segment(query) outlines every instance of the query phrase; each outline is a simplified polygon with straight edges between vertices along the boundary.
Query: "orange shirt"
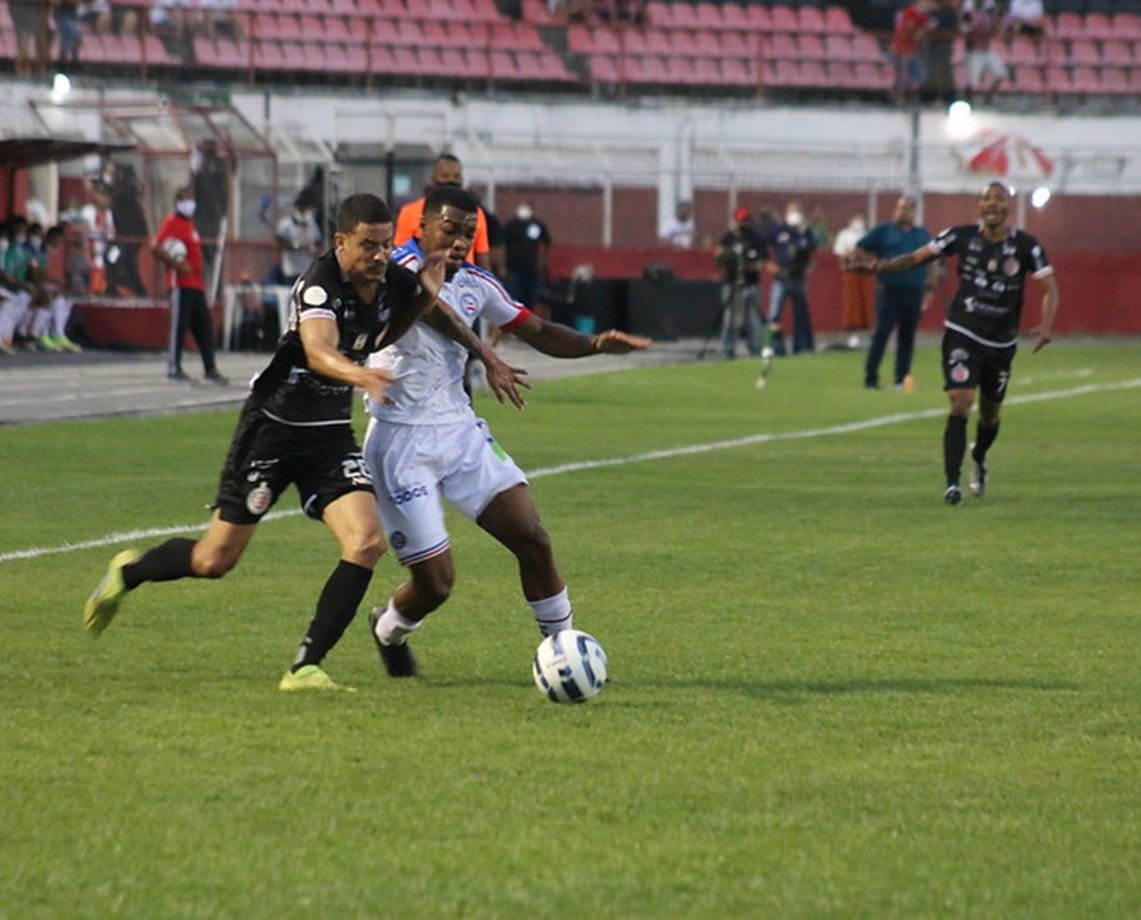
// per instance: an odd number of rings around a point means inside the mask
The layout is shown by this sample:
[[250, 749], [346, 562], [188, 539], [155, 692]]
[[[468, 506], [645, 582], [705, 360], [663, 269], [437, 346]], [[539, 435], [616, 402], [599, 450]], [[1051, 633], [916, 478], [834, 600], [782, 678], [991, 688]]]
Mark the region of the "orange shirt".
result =
[[[425, 197], [405, 205], [399, 212], [395, 229], [394, 246], [402, 245], [412, 238], [418, 236], [425, 202]], [[475, 255], [487, 253], [489, 249], [487, 222], [483, 209], [479, 208], [477, 212], [477, 225], [473, 244], [467, 255], [467, 261], [475, 263]]]

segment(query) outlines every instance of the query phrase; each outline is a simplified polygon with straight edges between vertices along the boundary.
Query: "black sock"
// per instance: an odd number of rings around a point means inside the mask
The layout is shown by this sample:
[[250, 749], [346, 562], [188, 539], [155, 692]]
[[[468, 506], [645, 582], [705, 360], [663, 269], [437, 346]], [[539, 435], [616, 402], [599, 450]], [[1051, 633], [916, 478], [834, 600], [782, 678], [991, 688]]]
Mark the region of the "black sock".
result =
[[319, 664], [338, 641], [353, 619], [370, 583], [373, 574], [372, 570], [347, 561], [341, 560], [328, 579], [318, 600], [316, 614], [312, 620], [291, 670], [295, 671], [307, 665]]
[[943, 445], [946, 480], [948, 486], [958, 485], [960, 479], [961, 467], [966, 448], [966, 433], [967, 421], [965, 417], [952, 415], [948, 417], [945, 429]]
[[974, 449], [972, 452], [974, 459], [981, 461], [985, 458], [986, 453], [997, 437], [999, 429], [999, 425], [997, 421], [993, 427], [983, 425], [981, 421], [977, 424], [976, 433], [976, 441]]
[[122, 575], [125, 586], [130, 590], [144, 582], [155, 582], [173, 580], [192, 576], [191, 561], [191, 554], [196, 541], [186, 538], [173, 538], [147, 551], [135, 562], [123, 567]]

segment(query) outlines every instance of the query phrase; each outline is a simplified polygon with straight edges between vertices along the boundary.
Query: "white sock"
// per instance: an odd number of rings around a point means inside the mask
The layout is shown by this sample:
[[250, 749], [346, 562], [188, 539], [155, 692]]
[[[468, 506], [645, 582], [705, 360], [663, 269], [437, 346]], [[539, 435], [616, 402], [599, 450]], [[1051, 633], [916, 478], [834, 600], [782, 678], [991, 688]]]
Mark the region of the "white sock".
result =
[[540, 631], [544, 637], [549, 636], [573, 627], [573, 618], [572, 609], [568, 594], [568, 589], [564, 586], [563, 590], [551, 597], [534, 601], [528, 601]]
[[378, 620], [374, 631], [379, 641], [386, 646], [400, 645], [404, 643], [406, 636], [420, 627], [423, 621], [412, 622], [404, 618], [396, 608], [391, 598], [384, 613]]

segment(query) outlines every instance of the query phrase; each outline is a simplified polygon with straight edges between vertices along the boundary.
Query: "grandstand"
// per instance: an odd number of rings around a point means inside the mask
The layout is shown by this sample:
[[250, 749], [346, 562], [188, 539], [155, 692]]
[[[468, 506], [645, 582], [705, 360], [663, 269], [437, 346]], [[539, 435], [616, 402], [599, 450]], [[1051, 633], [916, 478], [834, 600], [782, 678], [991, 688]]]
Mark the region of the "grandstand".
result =
[[[1115, 300], [1139, 281], [1131, 244], [1116, 228], [1141, 225], [1141, 132], [1141, 0], [1060, 0], [1050, 4], [1045, 38], [1012, 37], [999, 44], [1013, 76], [963, 133], [955, 134], [942, 107], [929, 101], [908, 112], [888, 101], [890, 0], [860, 3], [669, 0], [556, 4], [530, 0], [187, 0], [176, 23], [153, 21], [151, 2], [111, 0], [108, 22], [86, 23], [78, 62], [66, 67], [72, 89], [67, 98], [47, 99], [48, 65], [28, 76], [6, 3], [0, 4], [0, 87], [11, 109], [27, 99], [37, 114], [32, 130], [87, 141], [130, 142], [142, 161], [181, 171], [197, 140], [241, 129], [244, 139], [230, 144], [238, 162], [227, 278], [243, 267], [258, 276], [274, 257], [267, 226], [314, 167], [325, 168], [331, 195], [378, 187], [397, 203], [418, 194], [428, 162], [440, 149], [458, 152], [485, 204], [505, 214], [526, 197], [548, 221], [556, 241], [555, 266], [562, 274], [587, 261], [606, 277], [635, 278], [648, 263], [667, 262], [676, 278], [707, 282], [712, 274], [706, 249], [669, 253], [658, 248], [656, 227], [680, 196], [693, 199], [701, 239], [715, 238], [736, 206], [778, 205], [793, 194], [838, 225], [853, 209], [883, 216], [900, 188], [921, 192], [925, 223], [935, 228], [970, 216], [981, 173], [974, 167], [980, 147], [1006, 137], [1013, 146], [1000, 173], [1017, 185], [1047, 184], [1056, 193], [1048, 210], [1019, 212], [1072, 275]], [[828, 329], [835, 267], [823, 259], [813, 280], [822, 328]], [[59, 166], [60, 198], [80, 189], [84, 163]], [[151, 169], [151, 218], [166, 205], [169, 182]], [[19, 203], [28, 193], [25, 178], [8, 176], [5, 203]], [[219, 109], [201, 122], [172, 114], [178, 106]], [[1079, 320], [1076, 329], [1105, 330], [1102, 313]], [[965, 52], [959, 39], [952, 56], [960, 86]], [[24, 132], [18, 120], [8, 119], [7, 134]], [[1044, 161], [1025, 156], [1026, 150], [1046, 151]]]

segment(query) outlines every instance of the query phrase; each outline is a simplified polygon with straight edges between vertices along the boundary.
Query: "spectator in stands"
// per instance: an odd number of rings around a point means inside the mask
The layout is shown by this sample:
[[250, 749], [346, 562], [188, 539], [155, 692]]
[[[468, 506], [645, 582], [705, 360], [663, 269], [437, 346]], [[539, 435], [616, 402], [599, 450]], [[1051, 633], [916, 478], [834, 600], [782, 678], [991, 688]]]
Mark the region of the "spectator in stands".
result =
[[173, 211], [167, 215], [160, 227], [151, 250], [152, 256], [168, 268], [168, 285], [171, 295], [171, 317], [168, 356], [168, 380], [183, 382], [191, 380], [182, 370], [183, 339], [189, 329], [198, 347], [207, 379], [222, 386], [229, 382], [216, 367], [212, 322], [205, 288], [203, 248], [194, 221], [196, 206], [193, 187], [188, 185], [176, 191]]
[[[81, 22], [87, 31], [93, 34], [109, 34], [112, 29], [112, 12], [109, 0], [87, 0], [79, 3], [78, 15]], [[162, 0], [155, 0], [156, 4]]]
[[959, 33], [959, 7], [961, 0], [938, 0], [932, 14], [934, 27], [928, 36], [925, 46], [928, 72], [924, 96], [947, 106], [956, 99], [956, 91], [953, 65], [954, 45]]
[[692, 203], [686, 199], [676, 203], [674, 216], [666, 220], [660, 229], [659, 236], [664, 243], [673, 247], [687, 249], [693, 246], [695, 235], [695, 222]]
[[726, 359], [733, 359], [736, 355], [736, 345], [743, 329], [749, 354], [757, 358], [762, 353], [763, 337], [760, 301], [760, 266], [766, 251], [765, 241], [758, 233], [750, 212], [745, 208], [739, 208], [735, 213], [727, 231], [720, 240], [716, 261], [722, 272], [721, 348]]
[[774, 330], [774, 350], [777, 355], [785, 355], [783, 336], [778, 329], [785, 304], [791, 301], [793, 309], [793, 354], [815, 352], [814, 337], [808, 301], [806, 276], [816, 244], [814, 236], [808, 228], [804, 214], [798, 202], [792, 201], [786, 208], [784, 222], [777, 227], [769, 239], [769, 253], [768, 270], [773, 276], [770, 298], [768, 322]]
[[891, 50], [895, 65], [895, 76], [892, 94], [893, 102], [902, 103], [911, 101], [927, 77], [926, 60], [921, 48], [935, 25], [931, 15], [934, 9], [934, 0], [915, 0], [900, 11], [897, 16], [891, 44]]
[[1043, 0], [1010, 0], [1005, 21], [1005, 28], [1009, 34], [1026, 36], [1036, 41], [1042, 39], [1045, 35], [1045, 13]]
[[860, 342], [858, 333], [871, 328], [874, 315], [875, 295], [875, 278], [867, 272], [851, 270], [846, 267], [845, 261], [855, 250], [857, 243], [867, 232], [866, 217], [861, 211], [851, 216], [848, 224], [837, 233], [833, 245], [833, 253], [837, 256], [840, 266], [841, 326], [844, 331], [849, 333], [848, 346], [852, 348], [859, 347]]
[[533, 311], [544, 294], [547, 279], [548, 259], [551, 237], [547, 227], [534, 213], [530, 203], [524, 202], [517, 207], [515, 216], [503, 226], [507, 276], [506, 281], [507, 290], [516, 301]]
[[142, 202], [142, 189], [135, 170], [131, 164], [117, 165], [112, 174], [110, 208], [115, 229], [118, 257], [109, 267], [109, 286], [112, 292], [131, 294], [137, 297], [149, 297], [149, 292], [140, 275], [139, 258], [141, 250], [148, 237], [148, 226]]
[[8, 0], [9, 15], [14, 29], [16, 49], [15, 72], [18, 77], [28, 77], [39, 76], [43, 74], [49, 58], [49, 34], [46, 5], [38, 0]]
[[53, 19], [58, 39], [58, 67], [65, 71], [74, 67], [79, 61], [82, 36], [79, 14], [79, 3], [71, 0], [58, 0], [52, 10]]
[[[1003, 12], [996, 0], [963, 0], [962, 13], [962, 29], [965, 37], [967, 69], [967, 100], [974, 102], [981, 91], [981, 104], [988, 104], [995, 90], [1009, 76], [1005, 62], [995, 49], [995, 39], [1003, 29]], [[991, 80], [985, 80], [988, 74]]]
[[307, 190], [302, 190], [295, 198], [292, 213], [281, 219], [276, 229], [276, 239], [280, 254], [279, 263], [271, 277], [271, 283], [291, 286], [319, 252], [321, 240], [321, 231], [315, 215], [315, 205], [312, 194]]
[[808, 228], [814, 239], [817, 248], [822, 248], [827, 246], [831, 240], [831, 234], [826, 213], [822, 205], [815, 205], [808, 221]]
[[[434, 162], [427, 191], [439, 186], [464, 187], [464, 179], [462, 163], [458, 157], [450, 153], [442, 153]], [[393, 244], [399, 247], [418, 234], [426, 198], [422, 197], [404, 205], [398, 214]], [[477, 213], [477, 231], [472, 247], [468, 254], [468, 260], [487, 270], [492, 270], [492, 265], [486, 213], [481, 206]]]
[[[909, 382], [916, 332], [922, 312], [928, 307], [935, 285], [936, 277], [933, 270], [921, 266], [907, 272], [882, 275], [878, 278], [876, 304], [876, 323], [865, 365], [865, 387], [879, 390], [879, 369], [890, 336], [896, 332], [896, 352], [894, 370], [895, 389], [906, 389]], [[905, 194], [897, 200], [892, 220], [879, 225], [859, 240], [854, 251], [849, 254], [849, 265], [868, 262], [873, 258], [886, 261], [924, 246], [931, 238], [927, 230], [915, 223], [917, 200]]]

